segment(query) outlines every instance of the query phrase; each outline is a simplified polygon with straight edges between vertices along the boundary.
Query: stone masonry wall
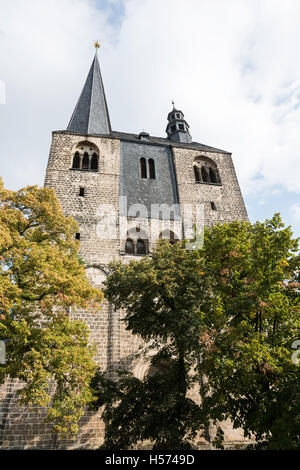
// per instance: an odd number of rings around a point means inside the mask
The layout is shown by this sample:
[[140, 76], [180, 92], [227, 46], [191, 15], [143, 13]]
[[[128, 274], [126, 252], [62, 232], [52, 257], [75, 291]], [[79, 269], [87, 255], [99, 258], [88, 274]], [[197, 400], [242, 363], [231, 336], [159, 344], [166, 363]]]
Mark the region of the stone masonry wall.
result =
[[[92, 284], [101, 288], [107, 273], [107, 264], [117, 258], [127, 262], [140, 257], [125, 255], [124, 251], [126, 232], [120, 235], [119, 214], [120, 178], [120, 140], [114, 138], [88, 137], [60, 132], [54, 132], [44, 186], [54, 188], [66, 216], [73, 216], [79, 224], [80, 240], [80, 254], [86, 265], [87, 274]], [[24, 449], [28, 448], [49, 449], [67, 448], [71, 449], [82, 448], [86, 449], [99, 447], [104, 438], [104, 427], [99, 413], [87, 413], [81, 422], [80, 433], [74, 440], [62, 440], [53, 435], [50, 425], [44, 424], [45, 410], [41, 409], [38, 414], [31, 408], [17, 405], [16, 391], [21, 386], [18, 382], [9, 380], [0, 390], [0, 449]], [[199, 156], [199, 151], [172, 147], [180, 205], [189, 204], [205, 203], [205, 224], [235, 220], [247, 220], [247, 215], [230, 154], [200, 152], [201, 155], [209, 157], [217, 164], [222, 185], [196, 184], [193, 169], [193, 160]], [[72, 318], [84, 320], [90, 329], [90, 338], [97, 346], [96, 360], [102, 370], [114, 370], [118, 368], [127, 368], [140, 378], [146, 373], [149, 365], [136, 358], [136, 352], [143, 344], [139, 337], [134, 337], [126, 331], [122, 318], [125, 312], [115, 312], [110, 304], [105, 300], [99, 312], [72, 309], [71, 314]], [[71, 169], [74, 152], [77, 144], [87, 141], [95, 145], [99, 151], [99, 171], [95, 172]], [[165, 221], [153, 220], [137, 220], [131, 217], [128, 221], [128, 229], [138, 226], [148, 233], [150, 256], [160, 232], [166, 228]], [[107, 224], [105, 204], [114, 208], [117, 223], [115, 231], [109, 229], [99, 234], [99, 228]], [[232, 432], [230, 424], [225, 426], [228, 447], [241, 443], [241, 433]], [[180, 239], [183, 235], [182, 220], [171, 221], [170, 228]], [[200, 447], [209, 447], [209, 443], [202, 440], [198, 441]], [[79, 197], [79, 187], [85, 188], [85, 197]], [[212, 211], [210, 207], [211, 200], [216, 203], [217, 211]], [[156, 230], [151, 234], [150, 221]]]
[[[184, 213], [184, 204], [204, 204], [205, 208], [204, 221], [205, 225], [212, 225], [218, 223], [230, 222], [236, 220], [248, 220], [248, 217], [234, 167], [231, 155], [227, 153], [221, 153], [207, 152], [182, 148], [173, 148], [173, 155], [175, 166], [179, 197], [179, 202]], [[217, 166], [219, 175], [221, 180], [221, 184], [196, 183], [193, 166], [196, 159], [203, 157], [209, 158]], [[212, 210], [210, 203], [214, 202], [217, 210]]]

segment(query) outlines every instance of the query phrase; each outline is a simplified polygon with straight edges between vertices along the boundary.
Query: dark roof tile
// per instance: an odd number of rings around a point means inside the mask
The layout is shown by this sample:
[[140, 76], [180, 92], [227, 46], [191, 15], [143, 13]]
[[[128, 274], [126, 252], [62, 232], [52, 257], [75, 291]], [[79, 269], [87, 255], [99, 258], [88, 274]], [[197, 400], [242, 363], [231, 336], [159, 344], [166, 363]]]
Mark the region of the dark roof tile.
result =
[[97, 54], [94, 59], [87, 78], [84, 87], [74, 111], [69, 124], [67, 130], [76, 133], [89, 135], [94, 134], [109, 134], [111, 130], [110, 120], [104, 89], [99, 63], [97, 56]]

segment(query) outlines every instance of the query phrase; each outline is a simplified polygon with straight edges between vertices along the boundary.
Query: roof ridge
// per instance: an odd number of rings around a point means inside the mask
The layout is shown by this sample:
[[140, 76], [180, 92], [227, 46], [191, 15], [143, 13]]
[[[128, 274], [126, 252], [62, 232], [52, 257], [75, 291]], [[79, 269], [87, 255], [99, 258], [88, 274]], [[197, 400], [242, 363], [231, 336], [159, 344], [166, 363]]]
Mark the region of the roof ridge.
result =
[[95, 56], [92, 64], [93, 68], [92, 80], [91, 89], [91, 96], [89, 108], [88, 128], [87, 130], [89, 134], [90, 121], [91, 117], [91, 113], [92, 105], [91, 105], [93, 98], [94, 79], [95, 73], [95, 66], [93, 66], [95, 63], [97, 55], [95, 53]]

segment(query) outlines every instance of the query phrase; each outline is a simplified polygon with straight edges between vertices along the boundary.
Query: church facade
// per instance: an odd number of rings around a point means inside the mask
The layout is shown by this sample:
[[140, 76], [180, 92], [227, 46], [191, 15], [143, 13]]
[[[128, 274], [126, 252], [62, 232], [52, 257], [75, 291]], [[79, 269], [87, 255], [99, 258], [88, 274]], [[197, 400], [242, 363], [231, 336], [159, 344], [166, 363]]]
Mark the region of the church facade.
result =
[[[181, 110], [177, 110], [174, 105], [167, 118], [166, 138], [154, 137], [145, 132], [134, 134], [112, 131], [98, 57], [96, 53], [82, 92], [66, 130], [53, 132], [52, 141], [44, 185], [55, 190], [66, 216], [73, 216], [80, 226], [76, 237], [80, 242], [80, 254], [85, 263], [87, 275], [93, 285], [101, 287], [107, 273], [107, 265], [114, 260], [121, 260], [125, 262], [145, 256], [150, 256], [159, 238], [168, 238], [171, 242], [192, 237], [195, 224], [199, 226], [248, 219], [246, 210], [230, 153], [192, 141], [189, 126]], [[0, 415], [0, 449], [40, 448], [44, 449], [75, 448], [98, 448], [105, 434], [99, 413], [89, 413], [82, 419], [80, 434], [73, 440], [58, 440], [51, 432], [51, 428], [43, 422], [44, 412], [37, 414], [28, 409], [17, 405], [15, 393], [19, 385], [11, 380], [0, 391], [1, 404]], [[123, 313], [115, 311], [105, 300], [100, 312], [73, 310], [71, 316], [86, 321], [91, 333], [91, 341], [97, 345], [96, 360], [102, 370], [129, 369], [140, 379], [147, 373], [149, 365], [136, 358], [136, 352], [141, 344], [139, 340], [126, 331], [121, 320]], [[229, 447], [241, 443], [241, 434], [224, 425], [225, 435]], [[210, 448], [209, 440], [198, 442], [199, 447]]]

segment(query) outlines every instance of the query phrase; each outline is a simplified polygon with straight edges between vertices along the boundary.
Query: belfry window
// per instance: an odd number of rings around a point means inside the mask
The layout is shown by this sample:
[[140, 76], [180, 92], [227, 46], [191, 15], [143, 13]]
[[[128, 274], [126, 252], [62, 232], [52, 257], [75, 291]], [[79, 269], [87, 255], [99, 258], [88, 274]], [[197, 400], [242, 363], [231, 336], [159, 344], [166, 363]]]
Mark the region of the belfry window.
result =
[[199, 168], [195, 165], [194, 164], [194, 168], [195, 180], [197, 182], [201, 182], [200, 173]]
[[203, 168], [202, 166], [201, 171], [202, 182], [209, 182], [208, 175], [207, 171], [206, 170], [204, 166]]
[[90, 142], [86, 141], [84, 142], [80, 142], [75, 149], [75, 152], [72, 163], [72, 169], [77, 170], [94, 171], [98, 171], [99, 167], [99, 150], [96, 145]]
[[95, 153], [94, 153], [91, 160], [91, 170], [97, 171], [98, 169], [98, 155]]
[[201, 183], [216, 184], [220, 185], [221, 183], [218, 171], [217, 166], [214, 161], [204, 156], [202, 157], [197, 157], [194, 162], [194, 174], [196, 183]]
[[155, 169], [155, 163], [153, 159], [149, 159], [148, 163], [149, 167], [149, 173], [150, 179], [154, 179], [156, 178]]
[[145, 158], [141, 158], [140, 160], [140, 164], [141, 178], [143, 179], [147, 179], [147, 171], [146, 160]]
[[209, 168], [209, 176], [210, 182], [215, 183], [217, 183], [218, 182], [216, 172], [211, 168]]
[[73, 159], [73, 163], [72, 168], [75, 169], [79, 169], [80, 167], [80, 156], [79, 152], [76, 152]]
[[84, 153], [83, 159], [82, 162], [82, 169], [87, 170], [89, 169], [89, 157], [88, 153]]

